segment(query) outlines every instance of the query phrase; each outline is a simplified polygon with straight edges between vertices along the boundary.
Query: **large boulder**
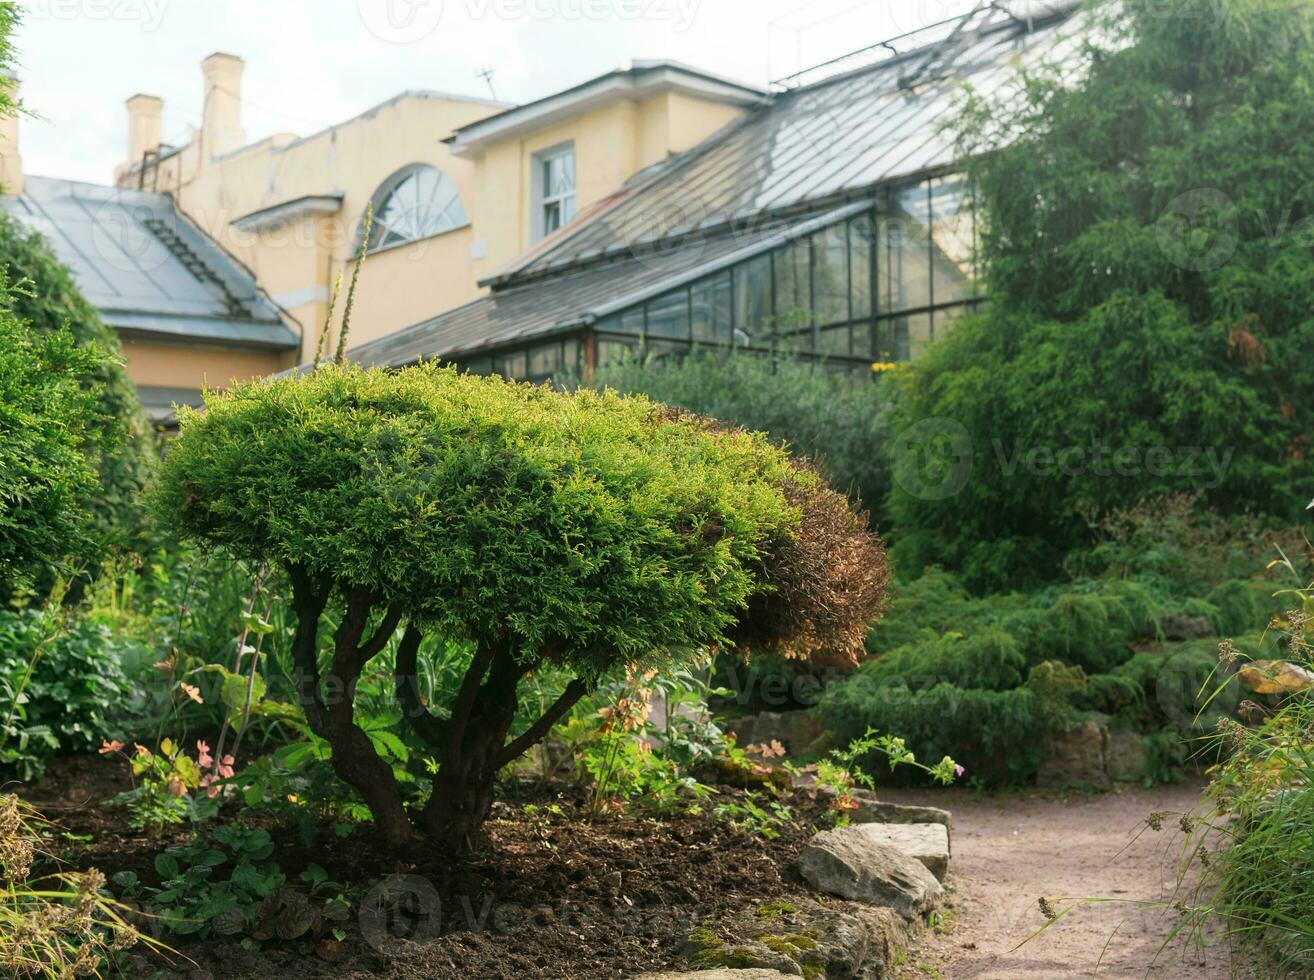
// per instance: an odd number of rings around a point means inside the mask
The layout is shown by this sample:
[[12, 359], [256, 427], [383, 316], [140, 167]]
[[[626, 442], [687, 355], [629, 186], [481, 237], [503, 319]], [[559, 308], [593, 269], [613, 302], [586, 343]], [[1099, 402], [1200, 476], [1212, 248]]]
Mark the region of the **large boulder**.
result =
[[864, 823], [855, 825], [854, 829], [875, 844], [893, 847], [906, 855], [916, 859], [942, 883], [948, 872], [950, 855], [948, 828], [938, 823], [899, 824]]
[[[880, 980], [888, 975], [898, 951], [907, 947], [908, 924], [888, 908], [830, 905], [803, 898], [768, 902], [704, 923], [691, 933], [688, 950], [691, 967], [724, 971], [729, 978], [733, 969], [763, 969], [787, 976], [823, 977], [827, 980]], [[700, 972], [689, 976], [702, 979], [716, 974]]]
[[844, 898], [889, 907], [910, 919], [936, 910], [943, 901], [943, 890], [938, 880], [921, 862], [893, 845], [875, 842], [863, 829], [869, 825], [855, 825], [818, 833], [803, 849], [798, 860], [799, 869], [804, 878], [819, 891]]

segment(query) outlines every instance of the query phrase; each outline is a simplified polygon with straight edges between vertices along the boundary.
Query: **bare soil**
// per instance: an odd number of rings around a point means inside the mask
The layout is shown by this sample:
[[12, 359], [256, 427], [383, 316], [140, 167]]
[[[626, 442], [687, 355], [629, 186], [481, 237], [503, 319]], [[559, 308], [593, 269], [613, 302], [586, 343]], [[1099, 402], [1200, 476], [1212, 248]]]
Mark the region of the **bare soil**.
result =
[[[1225, 943], [1216, 939], [1204, 949], [1178, 940], [1161, 949], [1179, 915], [1141, 903], [1174, 902], [1177, 856], [1183, 839], [1176, 815], [1201, 807], [1201, 784], [1194, 782], [1145, 790], [1129, 789], [1107, 794], [1058, 797], [1035, 794], [979, 797], [967, 790], [912, 791], [886, 790], [880, 797], [891, 802], [927, 804], [949, 809], [953, 816], [951, 883], [954, 888], [954, 904], [941, 929], [926, 934], [924, 942], [900, 972], [900, 978], [963, 980], [1048, 980], [1072, 977], [1162, 980], [1226, 980], [1263, 976], [1233, 963]], [[1046, 921], [1038, 906], [1039, 897], [1114, 899], [1082, 906], [1024, 944]], [[1146, 817], [1157, 810], [1170, 812], [1159, 833], [1147, 828]]]
[[[340, 941], [323, 931], [291, 939], [255, 934], [251, 926], [203, 940], [163, 932], [144, 919], [139, 924], [183, 955], [171, 963], [135, 951], [124, 975], [216, 980], [319, 977], [461, 978], [465, 980], [599, 980], [685, 966], [690, 929], [727, 912], [810, 895], [793, 866], [824, 808], [807, 793], [795, 791], [785, 799], [794, 816], [775, 840], [733, 829], [710, 814], [713, 804], [743, 798], [743, 790], [723, 786], [702, 814], [655, 820], [627, 816], [590, 823], [580, 796], [537, 788], [519, 796], [513, 786], [506, 789], [486, 827], [493, 846], [462, 859], [426, 849], [399, 855], [377, 844], [363, 825], [342, 839], [324, 825], [308, 843], [294, 829], [267, 825], [278, 846], [272, 856], [292, 884], [312, 861], [347, 887], [352, 909]], [[17, 791], [63, 829], [61, 855], [66, 867], [135, 872], [149, 886], [160, 884], [152, 862], [162, 849], [189, 837], [184, 827], [154, 838], [127, 828], [123, 811], [102, 802], [129, 785], [125, 766], [105, 757], [86, 756], [55, 759], [45, 780]]]

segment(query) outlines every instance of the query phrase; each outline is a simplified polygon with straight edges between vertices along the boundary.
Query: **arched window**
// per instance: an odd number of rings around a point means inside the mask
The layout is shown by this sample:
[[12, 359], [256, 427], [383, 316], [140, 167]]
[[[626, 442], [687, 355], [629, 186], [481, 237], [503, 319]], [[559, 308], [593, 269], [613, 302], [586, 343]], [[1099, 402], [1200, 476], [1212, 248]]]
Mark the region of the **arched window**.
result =
[[420, 164], [399, 171], [382, 184], [374, 197], [374, 217], [367, 249], [374, 250], [420, 239], [468, 224], [468, 219], [456, 187], [449, 177], [436, 167]]

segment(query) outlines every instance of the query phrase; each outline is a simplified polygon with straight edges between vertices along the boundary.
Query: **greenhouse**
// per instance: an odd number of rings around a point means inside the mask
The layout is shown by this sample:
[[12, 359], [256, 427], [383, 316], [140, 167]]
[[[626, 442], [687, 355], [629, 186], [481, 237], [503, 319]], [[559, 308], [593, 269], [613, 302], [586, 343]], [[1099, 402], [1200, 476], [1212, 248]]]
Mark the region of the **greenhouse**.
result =
[[977, 283], [975, 218], [970, 187], [945, 124], [966, 82], [982, 91], [1001, 85], [1015, 62], [1061, 61], [1069, 52], [1072, 17], [1017, 18], [992, 5], [970, 16], [939, 25], [781, 82], [771, 100], [683, 154], [648, 169], [482, 284], [490, 294], [348, 352], [360, 363], [396, 366], [434, 357], [483, 373], [533, 381], [582, 374], [625, 355], [660, 356], [713, 347], [760, 352], [787, 351], [866, 375], [913, 356], [983, 299]]

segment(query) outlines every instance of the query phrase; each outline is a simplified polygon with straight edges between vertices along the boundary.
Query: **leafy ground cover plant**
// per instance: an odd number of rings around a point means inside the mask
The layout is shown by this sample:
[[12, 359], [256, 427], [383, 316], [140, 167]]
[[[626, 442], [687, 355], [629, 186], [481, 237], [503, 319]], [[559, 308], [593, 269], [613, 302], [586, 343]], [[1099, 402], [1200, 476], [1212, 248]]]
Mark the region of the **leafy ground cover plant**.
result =
[[[300, 699], [310, 729], [330, 744], [335, 772], [361, 794], [384, 838], [401, 845], [422, 832], [454, 848], [468, 847], [491, 806], [496, 773], [535, 744], [605, 675], [684, 659], [698, 646], [776, 647], [802, 656], [824, 648], [857, 657], [865, 627], [881, 609], [887, 572], [881, 550], [847, 500], [759, 436], [728, 430], [643, 399], [584, 391], [569, 395], [427, 365], [392, 373], [329, 364], [307, 375], [254, 382], [209, 397], [205, 414], [186, 413], [154, 495], [157, 513], [182, 535], [209, 542], [252, 564], [276, 567], [290, 582], [297, 629], [291, 646]], [[354, 688], [366, 666], [401, 629], [393, 667], [401, 715], [439, 763], [428, 800], [411, 823], [397, 777], [353, 715]], [[424, 635], [433, 632], [472, 643], [473, 655], [453, 702], [432, 711], [415, 696], [417, 652]], [[521, 680], [550, 665], [573, 675], [559, 697], [527, 728], [511, 738]], [[320, 619], [332, 608], [338, 618], [330, 654], [320, 659]]]
[[56, 752], [87, 752], [97, 747], [103, 738], [124, 737], [123, 726], [131, 722], [123, 708], [134, 700], [135, 690], [120, 665], [120, 647], [107, 628], [91, 619], [63, 611], [56, 604], [42, 608], [0, 613], [0, 771], [28, 781], [40, 775], [48, 759]]
[[[1186, 837], [1179, 888], [1183, 918], [1179, 930], [1198, 933], [1220, 922], [1228, 932], [1255, 942], [1268, 951], [1276, 975], [1304, 976], [1314, 965], [1314, 718], [1314, 590], [1313, 586], [1285, 592], [1291, 608], [1272, 625], [1281, 638], [1281, 658], [1261, 660], [1250, 659], [1228, 642], [1220, 650], [1221, 670], [1235, 673], [1254, 695], [1244, 711], [1250, 725], [1228, 718], [1220, 718], [1214, 740], [1224, 760], [1212, 770], [1208, 794], [1214, 809], [1201, 821], [1184, 814], [1178, 822]], [[1151, 825], [1162, 825], [1164, 815], [1153, 815]], [[1284, 558], [1281, 565], [1294, 573], [1294, 566]]]

